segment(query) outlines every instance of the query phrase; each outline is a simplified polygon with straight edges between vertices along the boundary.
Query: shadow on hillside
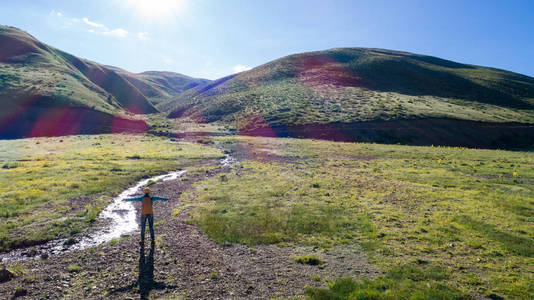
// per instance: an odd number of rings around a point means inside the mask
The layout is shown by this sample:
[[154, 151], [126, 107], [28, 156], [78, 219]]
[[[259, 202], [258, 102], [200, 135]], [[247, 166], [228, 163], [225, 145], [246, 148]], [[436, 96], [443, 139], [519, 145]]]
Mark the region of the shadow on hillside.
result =
[[[491, 104], [512, 108], [533, 109], [533, 105], [526, 100], [534, 95], [533, 80], [529, 76], [492, 69], [486, 69], [445, 60], [435, 57], [417, 55], [379, 49], [373, 49], [374, 54], [356, 54], [350, 50], [331, 52], [328, 56], [346, 65], [346, 70], [353, 74], [349, 78], [356, 79], [351, 82], [341, 82], [339, 85], [362, 86], [372, 90], [384, 92], [395, 92], [407, 95], [420, 96], [429, 95], [448, 98], [463, 99], [475, 102]], [[326, 64], [329, 60], [316, 55], [303, 58], [305, 67], [309, 60], [324, 60], [314, 67], [320, 72], [326, 72], [321, 78], [335, 79], [334, 74], [329, 74]], [[452, 71], [450, 69], [474, 69], [466, 73]], [[357, 57], [361, 57], [357, 60], [353, 60]], [[378, 53], [386, 55], [376, 55]]]
[[252, 122], [250, 126], [240, 129], [238, 134], [254, 136], [303, 138], [350, 142], [359, 142], [387, 144], [399, 144], [421, 146], [443, 146], [514, 150], [534, 148], [534, 124], [518, 123], [506, 123], [484, 122], [439, 118], [429, 118], [425, 119], [413, 119], [386, 121], [374, 121], [346, 123], [312, 124], [283, 126], [279, 125], [259, 124]]
[[145, 133], [149, 127], [144, 120], [131, 120], [115, 116], [114, 115], [82, 107], [53, 106], [54, 97], [35, 96], [24, 100], [26, 104], [12, 109], [3, 109], [0, 113], [0, 139], [13, 139], [44, 136], [48, 137], [84, 134], [115, 133], [125, 132], [138, 133]]
[[140, 246], [138, 271], [139, 273], [137, 281], [127, 286], [110, 291], [109, 295], [125, 292], [133, 289], [137, 286], [139, 287], [139, 291], [140, 299], [149, 299], [149, 295], [152, 290], [157, 289], [171, 289], [175, 286], [168, 286], [161, 282], [154, 281], [154, 255], [155, 247], [152, 243], [150, 249], [148, 256], [145, 255], [144, 243]]

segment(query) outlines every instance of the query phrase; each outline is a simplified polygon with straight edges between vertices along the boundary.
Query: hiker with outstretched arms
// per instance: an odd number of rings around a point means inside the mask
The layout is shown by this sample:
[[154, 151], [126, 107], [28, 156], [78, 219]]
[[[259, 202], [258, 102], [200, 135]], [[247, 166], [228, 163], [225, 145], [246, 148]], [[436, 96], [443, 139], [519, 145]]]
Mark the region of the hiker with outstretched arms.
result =
[[158, 200], [167, 201], [167, 198], [159, 197], [150, 195], [150, 190], [148, 187], [144, 189], [144, 195], [139, 197], [131, 198], [126, 198], [125, 201], [141, 201], [142, 203], [140, 222], [141, 230], [141, 237], [140, 244], [144, 243], [145, 232], [146, 226], [146, 220], [148, 219], [149, 228], [151, 237], [151, 243], [154, 244], [154, 240], [153, 215], [153, 210], [152, 203]]

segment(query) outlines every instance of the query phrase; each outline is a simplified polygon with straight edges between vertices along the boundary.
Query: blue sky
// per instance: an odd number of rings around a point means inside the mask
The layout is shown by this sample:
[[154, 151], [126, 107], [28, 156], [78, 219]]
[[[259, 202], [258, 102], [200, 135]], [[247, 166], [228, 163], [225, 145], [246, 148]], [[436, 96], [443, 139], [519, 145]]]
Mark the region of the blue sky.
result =
[[260, 0], [94, 0], [90, 1], [0, 0], [0, 23], [21, 28], [46, 43], [75, 55], [101, 63], [120, 67], [133, 72], [152, 70], [164, 70], [177, 72], [196, 77], [214, 79], [294, 53], [340, 47], [373, 47], [400, 50], [430, 55], [461, 62], [500, 68], [534, 76], [534, 1], [505, 1], [498, 0], [482, 1], [376, 0], [372, 1]]

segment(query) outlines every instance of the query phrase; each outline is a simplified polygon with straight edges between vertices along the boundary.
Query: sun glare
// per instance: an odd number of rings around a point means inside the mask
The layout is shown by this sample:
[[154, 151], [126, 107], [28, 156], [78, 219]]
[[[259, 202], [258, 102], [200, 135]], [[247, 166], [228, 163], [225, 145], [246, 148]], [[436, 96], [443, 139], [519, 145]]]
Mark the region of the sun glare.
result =
[[185, 7], [185, 0], [128, 0], [127, 2], [136, 9], [137, 13], [145, 17], [153, 19], [165, 20], [173, 18], [181, 14]]

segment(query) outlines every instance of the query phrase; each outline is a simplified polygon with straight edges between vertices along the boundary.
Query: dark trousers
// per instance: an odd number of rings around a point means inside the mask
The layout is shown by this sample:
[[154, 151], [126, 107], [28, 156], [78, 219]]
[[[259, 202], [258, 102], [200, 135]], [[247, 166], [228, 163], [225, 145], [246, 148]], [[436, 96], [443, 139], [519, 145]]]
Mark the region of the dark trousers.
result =
[[154, 237], [153, 218], [153, 214], [141, 214], [141, 223], [140, 221], [141, 227], [141, 241], [144, 241], [145, 235], [146, 223], [147, 218], [148, 220], [149, 228], [150, 232], [151, 240], [154, 241]]

